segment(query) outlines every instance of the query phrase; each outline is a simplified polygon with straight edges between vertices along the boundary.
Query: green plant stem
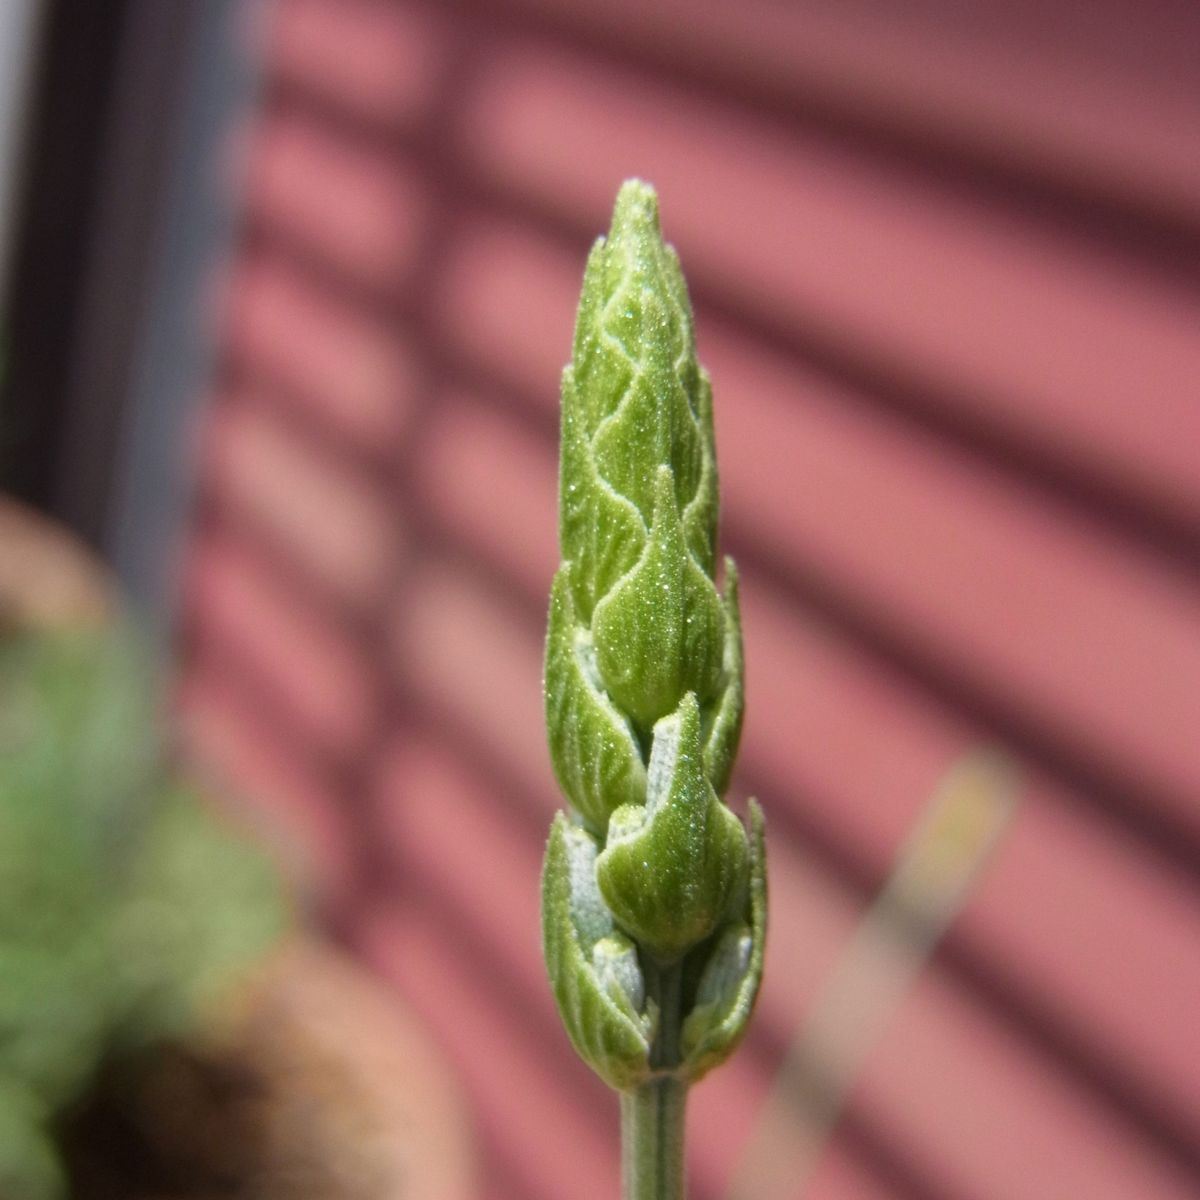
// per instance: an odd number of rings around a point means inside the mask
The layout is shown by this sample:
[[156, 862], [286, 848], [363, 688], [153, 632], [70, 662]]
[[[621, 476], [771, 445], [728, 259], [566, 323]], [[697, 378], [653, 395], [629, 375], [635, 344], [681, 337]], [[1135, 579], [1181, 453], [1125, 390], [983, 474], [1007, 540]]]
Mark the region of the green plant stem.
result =
[[[634, 1091], [621, 1093], [622, 1200], [684, 1200], [684, 1138], [687, 1083], [668, 1074], [655, 1076]], [[679, 1060], [681, 966], [661, 967], [651, 963], [645, 969], [648, 988], [660, 1008], [659, 1030], [652, 1055], [653, 1065], [663, 1070], [676, 1066]]]
[[684, 1130], [687, 1083], [669, 1076], [655, 1078], [633, 1091], [621, 1093], [622, 1185], [623, 1200], [684, 1200]]

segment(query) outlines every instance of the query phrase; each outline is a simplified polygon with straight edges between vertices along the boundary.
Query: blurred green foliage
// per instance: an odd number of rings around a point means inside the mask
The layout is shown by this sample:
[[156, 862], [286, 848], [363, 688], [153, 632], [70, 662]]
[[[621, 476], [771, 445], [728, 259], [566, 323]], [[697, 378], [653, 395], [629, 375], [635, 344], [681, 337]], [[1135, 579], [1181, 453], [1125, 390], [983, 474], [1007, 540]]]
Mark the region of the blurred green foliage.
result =
[[221, 825], [167, 761], [152, 671], [130, 635], [74, 632], [7, 637], [0, 642], [0, 1196], [8, 1200], [58, 1200], [64, 1188], [52, 1134], [56, 1118], [82, 1097], [103, 1059], [185, 1033], [200, 1012], [265, 952], [282, 931], [286, 910], [278, 881], [263, 855]]

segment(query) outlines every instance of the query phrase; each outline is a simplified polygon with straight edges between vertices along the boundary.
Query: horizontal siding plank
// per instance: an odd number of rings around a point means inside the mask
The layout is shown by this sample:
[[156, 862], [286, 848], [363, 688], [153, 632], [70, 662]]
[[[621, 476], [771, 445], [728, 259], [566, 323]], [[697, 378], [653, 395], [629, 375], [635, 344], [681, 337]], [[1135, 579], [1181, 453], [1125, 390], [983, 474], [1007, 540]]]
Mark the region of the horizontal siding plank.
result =
[[770, 1032], [775, 1045], [786, 1046], [817, 998], [866, 911], [866, 900], [848, 882], [807, 851], [803, 844], [782, 835], [772, 823], [772, 813], [767, 811], [771, 920], [768, 927], [767, 962], [756, 1017]]
[[703, 1188], [704, 1196], [723, 1197], [738, 1154], [747, 1140], [769, 1083], [759, 1063], [744, 1052], [733, 1056], [688, 1091], [687, 1099], [685, 1152], [688, 1180], [696, 1195]]
[[379, 603], [392, 555], [403, 537], [402, 518], [381, 494], [350, 465], [326, 450], [318, 449], [264, 401], [262, 392], [250, 387], [228, 393], [215, 404], [207, 432], [205, 473], [212, 490], [231, 511], [268, 532], [296, 563], [336, 594], [354, 611], [362, 612]]
[[396, 325], [340, 302], [281, 256], [264, 253], [240, 258], [231, 276], [227, 291], [224, 351], [232, 362], [252, 376], [265, 377], [287, 389], [291, 402], [330, 426], [333, 431], [368, 452], [397, 441], [410, 414], [417, 385], [415, 349]]
[[1180, 1049], [1194, 1018], [1200, 990], [1200, 900], [1129, 842], [1088, 818], [1086, 811], [1063, 800], [1052, 786], [1033, 777], [1027, 800], [960, 918], [956, 936], [988, 962], [1016, 964], [1026, 985], [1046, 1006], [1058, 1026], [1082, 1032], [1106, 1067], [1115, 1065], [1160, 1112], [1169, 1115], [1183, 1142], [1200, 1148], [1200, 1098], [1194, 1062]]
[[782, 798], [804, 816], [820, 820], [843, 845], [851, 846], [875, 876], [883, 876], [947, 766], [984, 739], [959, 715], [932, 704], [817, 617], [798, 610], [789, 598], [761, 584], [751, 573], [743, 577], [741, 595], [747, 669], [747, 712], [740, 758], [750, 778], [774, 781], [787, 790]]
[[484, 209], [472, 208], [458, 224], [430, 303], [451, 352], [511, 381], [557, 422], [559, 379], [571, 352], [573, 326], [583, 272], [585, 250], [572, 253], [548, 238], [543, 230], [508, 220]]
[[372, 727], [377, 702], [371, 664], [345, 632], [305, 605], [297, 594], [265, 566], [260, 557], [229, 538], [212, 537], [194, 544], [189, 571], [189, 617], [199, 636], [227, 646], [286, 706], [293, 732], [326, 754], [352, 758], [361, 752]]
[[[548, 594], [558, 562], [556, 527], [557, 460], [542, 438], [534, 437], [485, 395], [444, 393], [436, 404], [438, 418], [429, 425], [415, 472], [415, 487], [424, 509], [432, 512], [443, 529], [470, 549], [486, 546], [530, 595]], [[496, 505], [503, 505], [503, 520], [497, 521]]]
[[445, 710], [521, 783], [523, 799], [547, 827], [559, 802], [545, 746], [541, 688], [542, 633], [520, 617], [503, 597], [488, 593], [463, 569], [432, 557], [407, 576], [392, 619], [392, 652], [397, 675], [414, 695], [431, 700], [436, 711]]
[[412, 5], [369, 0], [273, 0], [263, 34], [264, 66], [270, 76], [337, 103], [363, 120], [413, 127], [430, 115], [446, 53], [446, 32], [440, 16]]
[[378, 288], [395, 287], [411, 273], [430, 221], [428, 192], [419, 170], [405, 157], [383, 155], [336, 136], [301, 117], [267, 112], [260, 118], [243, 187], [242, 204], [247, 215], [269, 222], [290, 236], [318, 241], [330, 262], [366, 286]]
[[891, 1186], [879, 1175], [869, 1173], [859, 1157], [846, 1146], [847, 1139], [835, 1135], [829, 1147], [821, 1157], [802, 1192], [797, 1191], [795, 1195], [777, 1198], [780, 1200], [873, 1200], [915, 1200], [911, 1191], [898, 1186]]

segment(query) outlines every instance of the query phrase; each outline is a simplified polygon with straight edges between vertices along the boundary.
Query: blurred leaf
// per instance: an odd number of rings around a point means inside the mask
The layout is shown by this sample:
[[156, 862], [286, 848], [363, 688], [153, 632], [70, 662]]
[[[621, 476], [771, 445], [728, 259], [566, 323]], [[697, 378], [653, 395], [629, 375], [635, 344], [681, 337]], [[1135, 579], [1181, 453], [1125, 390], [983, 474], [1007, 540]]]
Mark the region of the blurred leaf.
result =
[[200, 1011], [268, 948], [282, 930], [285, 912], [280, 888], [263, 855], [220, 825], [191, 789], [174, 779], [165, 760], [156, 693], [145, 658], [130, 635], [75, 632], [20, 636], [0, 643], [0, 1177], [26, 1180], [0, 1196], [55, 1196], [54, 1171], [39, 1174], [47, 1152], [42, 1122], [80, 1095], [105, 1054], [185, 1031]]

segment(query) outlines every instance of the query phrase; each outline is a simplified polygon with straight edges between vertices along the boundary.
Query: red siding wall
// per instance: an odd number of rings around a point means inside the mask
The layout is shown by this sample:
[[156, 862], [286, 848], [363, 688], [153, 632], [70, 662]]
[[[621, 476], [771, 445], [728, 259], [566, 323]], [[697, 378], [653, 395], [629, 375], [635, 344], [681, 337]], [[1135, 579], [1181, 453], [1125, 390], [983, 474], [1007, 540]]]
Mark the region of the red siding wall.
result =
[[624, 176], [652, 179], [693, 289], [701, 354], [715, 384], [726, 543], [743, 573], [750, 707], [733, 800], [756, 791], [768, 812], [773, 896], [766, 988], [748, 1048], [694, 1094], [691, 1155], [699, 1200], [721, 1192], [781, 1057], [943, 772], [967, 748], [998, 744], [1023, 770], [1022, 804], [962, 913], [871, 1049], [845, 1115], [807, 1184], [809, 1198], [1174, 1200], [1200, 1189], [1200, 803], [1200, 605], [1196, 588], [1200, 522], [1200, 13], [1189, 4], [1096, 4], [1086, 16], [1043, 4], [638, 2], [277, 0], [264, 6], [265, 94], [247, 126], [243, 237], [229, 274], [186, 585], [184, 697], [199, 748], [252, 794], [308, 864], [320, 913], [422, 1012], [458, 1067], [475, 1104], [489, 1198], [586, 1200], [617, 1194], [615, 1104], [568, 1050], [539, 963], [536, 876], [556, 795], [543, 744], [539, 677], [545, 602], [554, 562], [556, 394], [586, 249]]

